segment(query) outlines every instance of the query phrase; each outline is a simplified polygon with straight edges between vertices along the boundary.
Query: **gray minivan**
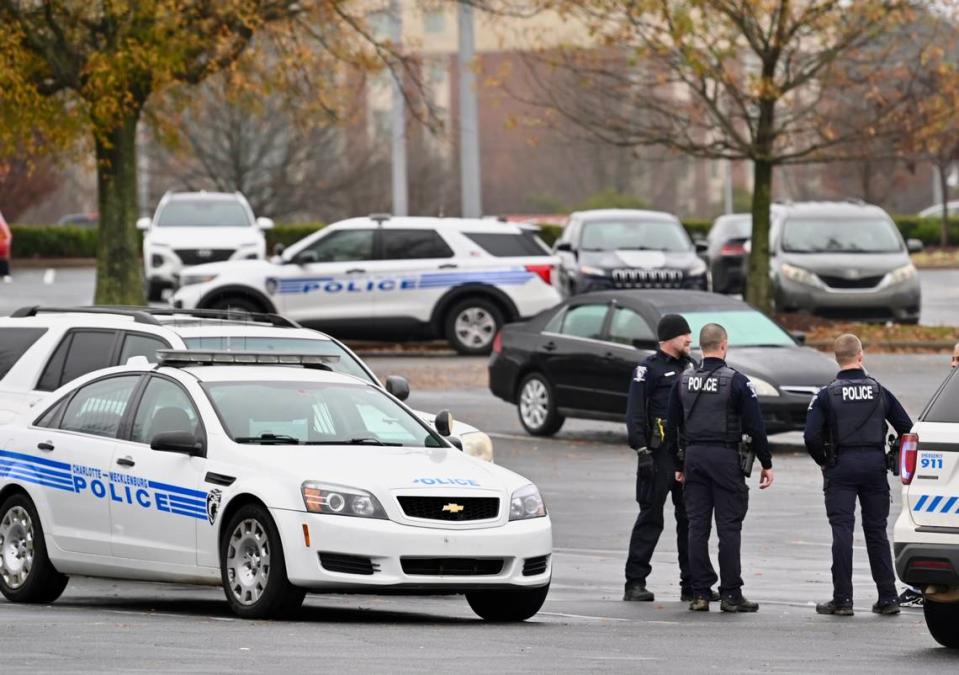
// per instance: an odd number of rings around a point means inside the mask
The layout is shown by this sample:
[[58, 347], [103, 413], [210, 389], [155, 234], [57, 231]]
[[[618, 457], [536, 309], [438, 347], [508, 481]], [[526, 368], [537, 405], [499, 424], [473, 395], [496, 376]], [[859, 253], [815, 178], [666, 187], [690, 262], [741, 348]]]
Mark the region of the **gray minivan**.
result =
[[880, 207], [856, 202], [806, 202], [772, 205], [771, 212], [770, 250], [772, 281], [777, 312], [802, 311], [837, 319], [917, 323], [920, 315], [920, 286], [917, 272], [908, 255], [923, 248], [921, 242], [911, 239], [906, 244], [892, 219]]

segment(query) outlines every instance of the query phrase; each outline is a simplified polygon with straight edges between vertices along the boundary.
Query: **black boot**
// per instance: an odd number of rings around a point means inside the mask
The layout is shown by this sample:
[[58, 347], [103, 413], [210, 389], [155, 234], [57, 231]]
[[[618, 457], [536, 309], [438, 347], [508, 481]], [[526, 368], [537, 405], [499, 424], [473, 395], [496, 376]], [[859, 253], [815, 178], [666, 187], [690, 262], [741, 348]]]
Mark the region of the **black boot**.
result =
[[[692, 602], [695, 598], [695, 593], [690, 589], [681, 589], [681, 602]], [[709, 600], [713, 602], [717, 602], [721, 600], [720, 595], [717, 591], [713, 590], [714, 591], [710, 591]]]
[[703, 596], [696, 596], [689, 605], [689, 611], [709, 611], [709, 606], [710, 602], [709, 599]]
[[748, 600], [741, 595], [737, 597], [728, 597], [721, 600], [720, 610], [724, 612], [731, 612], [750, 613], [758, 611], [759, 604]]
[[872, 612], [881, 615], [895, 615], [900, 613], [900, 604], [898, 598], [880, 600], [872, 606]]
[[816, 604], [816, 613], [824, 615], [847, 616], [853, 616], [854, 613], [853, 608], [851, 603], [839, 603], [834, 600], [822, 603]]
[[637, 601], [650, 602], [654, 601], [654, 594], [650, 591], [647, 590], [644, 583], [626, 583], [623, 599], [625, 601]]

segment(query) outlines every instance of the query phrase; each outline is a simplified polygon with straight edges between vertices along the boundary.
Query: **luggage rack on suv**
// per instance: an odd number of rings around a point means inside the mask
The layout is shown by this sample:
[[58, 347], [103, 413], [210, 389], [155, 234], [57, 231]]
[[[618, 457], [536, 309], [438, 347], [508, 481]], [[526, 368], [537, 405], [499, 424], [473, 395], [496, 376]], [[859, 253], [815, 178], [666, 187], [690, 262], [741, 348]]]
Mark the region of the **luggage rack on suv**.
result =
[[277, 314], [269, 313], [256, 313], [239, 310], [201, 309], [186, 309], [114, 305], [102, 306], [56, 307], [27, 306], [18, 309], [9, 316], [13, 318], [31, 317], [41, 313], [77, 313], [119, 315], [132, 317], [135, 322], [153, 325], [165, 325], [155, 317], [169, 317], [186, 316], [191, 318], [246, 323], [266, 323], [275, 327], [300, 328], [300, 324]]

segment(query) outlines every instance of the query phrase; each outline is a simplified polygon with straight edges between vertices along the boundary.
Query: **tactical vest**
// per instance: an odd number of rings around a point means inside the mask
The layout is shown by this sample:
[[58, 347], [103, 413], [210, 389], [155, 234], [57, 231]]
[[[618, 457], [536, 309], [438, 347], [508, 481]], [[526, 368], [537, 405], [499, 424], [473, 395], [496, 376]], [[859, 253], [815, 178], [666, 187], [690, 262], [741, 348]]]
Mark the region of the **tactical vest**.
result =
[[868, 377], [856, 379], [837, 379], [827, 386], [831, 416], [831, 429], [833, 445], [837, 448], [850, 447], [883, 447], [885, 442], [886, 422], [886, 406], [882, 388], [876, 380]]
[[706, 445], [710, 444], [733, 445], [740, 443], [742, 435], [740, 416], [733, 410], [732, 395], [732, 381], [736, 371], [724, 365], [714, 370], [701, 367], [695, 370], [688, 370], [684, 373], [680, 382], [680, 398], [683, 406], [684, 416], [683, 430], [687, 445]]

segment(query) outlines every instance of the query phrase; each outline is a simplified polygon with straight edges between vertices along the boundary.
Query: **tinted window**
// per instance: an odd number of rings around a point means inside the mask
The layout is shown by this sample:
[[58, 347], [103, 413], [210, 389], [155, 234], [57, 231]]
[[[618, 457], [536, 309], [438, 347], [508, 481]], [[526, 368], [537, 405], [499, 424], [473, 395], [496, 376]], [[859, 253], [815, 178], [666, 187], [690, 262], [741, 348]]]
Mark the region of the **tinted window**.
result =
[[112, 365], [111, 356], [115, 336], [114, 332], [75, 331], [63, 369], [63, 373], [60, 380], [60, 385], [67, 383], [80, 376], [99, 369]]
[[116, 437], [120, 422], [127, 407], [131, 395], [139, 379], [138, 375], [109, 378], [92, 383], [81, 388], [72, 399], [66, 408], [60, 428], [66, 430], [113, 438]]
[[799, 253], [828, 252], [859, 253], [888, 253], [902, 251], [903, 247], [899, 233], [892, 221], [878, 218], [845, 218], [801, 219], [791, 218], [785, 222], [782, 238], [782, 247], [784, 251]]
[[595, 339], [600, 339], [602, 332], [602, 328], [607, 311], [607, 305], [593, 304], [595, 305], [582, 305], [568, 309], [563, 322], [562, 333], [567, 335]]
[[312, 262], [332, 262], [369, 260], [373, 259], [373, 230], [341, 230], [330, 234], [318, 240], [299, 253], [297, 257], [302, 256]]
[[118, 362], [121, 365], [126, 364], [128, 359], [134, 356], [145, 356], [152, 363], [158, 363], [156, 351], [162, 349], [168, 349], [171, 347], [165, 341], [155, 337], [136, 334], [127, 334], [124, 339], [124, 342]]
[[9, 328], [0, 328], [0, 380], [4, 377], [24, 353], [46, 332], [46, 328], [22, 328], [13, 327]]
[[43, 372], [37, 385], [37, 389], [43, 391], [52, 391], [59, 387], [64, 364], [73, 336], [72, 334], [68, 334], [61, 342], [49, 360]]
[[937, 398], [933, 401], [922, 420], [932, 422], [959, 422], [959, 370], [957, 373], [948, 379]]
[[491, 233], [468, 233], [464, 233], [464, 235], [491, 255], [498, 257], [543, 256], [550, 255], [549, 249], [533, 234]]
[[46, 428], [53, 428], [60, 412], [65, 405], [68, 397], [62, 399], [45, 413], [35, 422], [35, 426]]
[[245, 208], [238, 201], [230, 200], [176, 200], [167, 203], [160, 212], [156, 222], [156, 227], [251, 227], [252, 223], [249, 215]]
[[448, 258], [453, 256], [453, 252], [439, 234], [432, 230], [383, 230], [382, 235], [384, 254], [384, 258], [390, 260], [440, 258]]
[[609, 332], [611, 341], [632, 346], [634, 340], [651, 340], [656, 341], [656, 336], [650, 326], [642, 316], [630, 309], [620, 307], [615, 310], [611, 322]]
[[198, 435], [200, 430], [199, 416], [190, 397], [180, 386], [168, 380], [154, 376], [146, 386], [134, 419], [131, 437], [134, 442], [149, 443], [157, 433], [180, 432], [187, 432]]
[[624, 219], [625, 220], [591, 221], [584, 224], [580, 245], [580, 249], [597, 251], [614, 250], [651, 250], [673, 252], [689, 251], [692, 247], [688, 236], [679, 222], [658, 220], [648, 221]]

